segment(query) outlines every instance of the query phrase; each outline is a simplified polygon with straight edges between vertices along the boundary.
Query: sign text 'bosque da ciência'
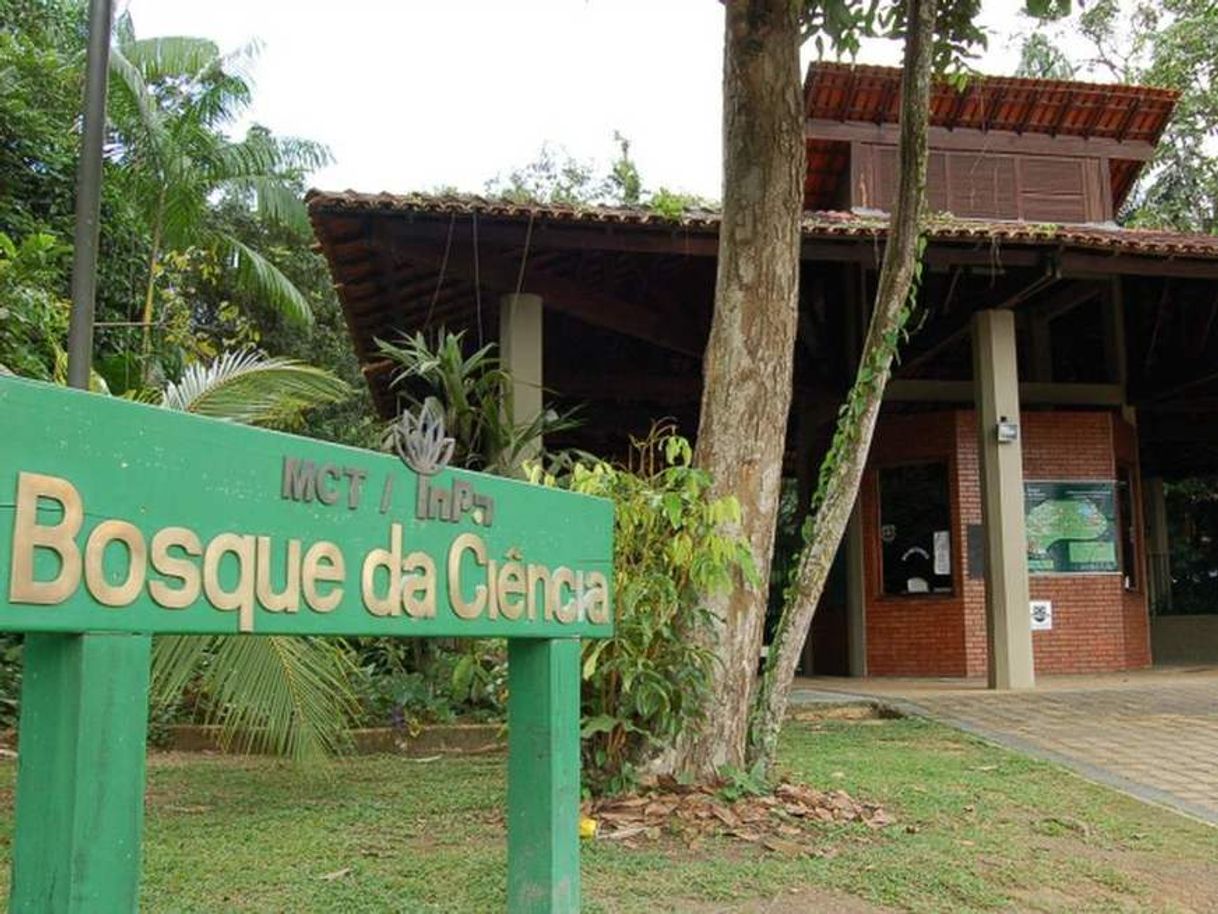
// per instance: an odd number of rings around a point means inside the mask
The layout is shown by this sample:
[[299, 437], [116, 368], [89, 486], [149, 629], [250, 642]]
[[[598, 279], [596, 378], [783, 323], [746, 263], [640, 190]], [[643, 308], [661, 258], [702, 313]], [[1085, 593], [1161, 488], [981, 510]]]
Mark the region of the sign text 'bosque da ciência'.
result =
[[612, 506], [604, 501], [476, 473], [436, 468], [434, 474], [417, 474], [397, 458], [12, 379], [0, 379], [0, 410], [6, 441], [0, 452], [0, 580], [0, 628], [21, 630], [483, 636], [530, 637], [605, 636], [612, 631], [611, 580]]

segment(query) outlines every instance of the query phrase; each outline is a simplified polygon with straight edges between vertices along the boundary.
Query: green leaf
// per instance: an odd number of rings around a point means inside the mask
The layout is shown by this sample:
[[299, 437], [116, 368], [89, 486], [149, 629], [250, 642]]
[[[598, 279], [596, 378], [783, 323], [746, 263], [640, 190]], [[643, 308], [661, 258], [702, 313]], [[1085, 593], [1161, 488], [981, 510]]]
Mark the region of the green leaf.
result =
[[663, 508], [671, 526], [675, 529], [680, 528], [683, 509], [683, 505], [681, 497], [673, 493], [665, 493], [662, 497]]
[[165, 703], [174, 701], [191, 681], [212, 699], [212, 721], [220, 723], [222, 740], [246, 751], [269, 752], [304, 762], [321, 759], [342, 749], [357, 707], [348, 681], [353, 667], [339, 639], [268, 636], [174, 636], [157, 636], [153, 650], [151, 692], [154, 702]]
[[298, 418], [305, 409], [328, 403], [339, 402], [351, 394], [348, 385], [330, 372], [289, 359], [267, 357], [252, 351], [224, 354], [209, 364], [189, 366], [178, 383], [167, 386], [161, 403], [163, 407], [254, 425], [282, 425]]
[[586, 738], [599, 733], [605, 733], [610, 732], [619, 725], [619, 719], [607, 714], [603, 714], [589, 718], [585, 718], [581, 730], [581, 737]]
[[477, 662], [473, 654], [467, 653], [462, 655], [453, 669], [452, 680], [452, 688], [455, 695], [461, 697], [466, 697], [470, 694]]
[[262, 255], [231, 235], [219, 235], [216, 242], [228, 256], [235, 269], [237, 279], [248, 293], [264, 297], [268, 304], [287, 317], [305, 325], [313, 323], [312, 309], [302, 294], [282, 272]]

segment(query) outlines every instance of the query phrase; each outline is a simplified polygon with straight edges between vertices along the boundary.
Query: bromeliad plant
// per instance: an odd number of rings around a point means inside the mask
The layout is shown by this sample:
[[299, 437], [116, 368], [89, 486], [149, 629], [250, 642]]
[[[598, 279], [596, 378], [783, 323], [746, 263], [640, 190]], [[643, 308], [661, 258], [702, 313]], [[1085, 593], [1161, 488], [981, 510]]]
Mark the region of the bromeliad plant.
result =
[[[444, 432], [454, 440], [453, 465], [497, 475], [519, 476], [524, 459], [535, 454], [545, 436], [572, 428], [577, 424], [571, 412], [560, 413], [546, 408], [539, 415], [521, 423], [513, 422], [513, 383], [509, 372], [501, 366], [493, 344], [487, 344], [466, 356], [463, 333], [439, 332], [433, 344], [423, 333], [402, 336], [397, 344], [377, 340], [379, 351], [397, 366], [391, 383], [407, 410], [417, 414], [442, 415]], [[396, 425], [386, 434], [386, 448], [394, 448], [400, 437]]]
[[[710, 475], [692, 465], [691, 445], [668, 426], [656, 427], [646, 439], [636, 442], [630, 467], [620, 468], [601, 462], [575, 464], [561, 483], [572, 491], [609, 498], [615, 503], [615, 635], [611, 639], [588, 643], [583, 656], [582, 725], [584, 774], [589, 787], [596, 792], [616, 792], [630, 788], [647, 762], [667, 750], [684, 729], [700, 726], [714, 658], [704, 639], [693, 636], [711, 621], [704, 598], [730, 587], [737, 569], [749, 580], [756, 576], [746, 540], [722, 531], [739, 521], [740, 507], [734, 498], [712, 498]], [[560, 483], [534, 469], [533, 480]]]

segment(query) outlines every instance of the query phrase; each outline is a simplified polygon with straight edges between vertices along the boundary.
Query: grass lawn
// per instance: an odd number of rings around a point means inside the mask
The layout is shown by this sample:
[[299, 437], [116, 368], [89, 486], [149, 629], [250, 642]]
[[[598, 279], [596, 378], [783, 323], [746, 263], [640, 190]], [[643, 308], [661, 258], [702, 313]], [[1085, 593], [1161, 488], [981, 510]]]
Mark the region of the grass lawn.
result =
[[[791, 722], [783, 742], [782, 766], [792, 777], [881, 802], [899, 821], [878, 833], [857, 825], [822, 827], [817, 840], [826, 856], [791, 858], [739, 840], [711, 839], [692, 849], [669, 837], [631, 848], [602, 840], [583, 844], [584, 909], [589, 912], [846, 911], [1218, 911], [1218, 830], [1094, 786], [1053, 765], [1031, 761], [927, 721], [907, 720]], [[340, 761], [324, 776], [267, 760], [175, 755], [151, 756], [141, 910], [148, 912], [492, 912], [504, 909], [503, 758], [485, 757], [427, 762], [380, 756]], [[0, 840], [9, 852], [14, 764], [0, 766]]]

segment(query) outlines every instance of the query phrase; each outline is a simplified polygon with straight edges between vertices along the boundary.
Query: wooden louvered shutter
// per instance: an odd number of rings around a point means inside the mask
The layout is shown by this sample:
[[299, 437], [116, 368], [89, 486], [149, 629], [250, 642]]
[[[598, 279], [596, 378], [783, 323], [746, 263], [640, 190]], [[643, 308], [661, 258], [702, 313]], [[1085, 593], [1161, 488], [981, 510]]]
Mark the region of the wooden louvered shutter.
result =
[[[898, 152], [894, 146], [875, 147], [876, 200], [885, 211], [890, 212], [897, 195], [899, 182], [898, 163]], [[927, 174], [927, 207], [930, 212], [944, 212], [947, 208], [946, 179], [946, 157], [944, 153], [932, 151], [928, 155]]]
[[1084, 222], [1088, 219], [1085, 190], [1084, 160], [1044, 156], [1025, 156], [1019, 160], [1021, 199], [1020, 217], [1025, 220], [1057, 223]]

